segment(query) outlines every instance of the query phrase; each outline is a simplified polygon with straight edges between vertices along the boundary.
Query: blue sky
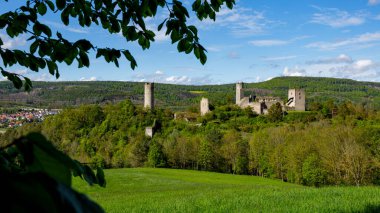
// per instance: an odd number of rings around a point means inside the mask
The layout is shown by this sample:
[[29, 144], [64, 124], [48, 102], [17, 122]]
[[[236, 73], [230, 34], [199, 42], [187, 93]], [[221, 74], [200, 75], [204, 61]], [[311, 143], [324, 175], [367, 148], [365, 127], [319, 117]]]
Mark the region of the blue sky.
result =
[[[380, 0], [339, 0], [335, 1], [295, 0], [284, 1], [264, 0], [238, 0], [233, 11], [223, 8], [217, 16], [216, 22], [208, 20], [201, 22], [197, 20], [193, 13], [189, 23], [197, 25], [202, 43], [208, 51], [208, 61], [203, 67], [193, 54], [188, 55], [177, 52], [176, 45], [172, 45], [163, 32], [157, 32], [157, 25], [164, 19], [167, 12], [163, 9], [156, 18], [146, 20], [149, 27], [156, 32], [156, 42], [152, 44], [150, 49], [143, 51], [138, 45], [126, 42], [124, 38], [117, 34], [111, 35], [99, 27], [81, 28], [72, 20], [70, 27], [65, 27], [60, 23], [60, 19], [51, 14], [41, 18], [42, 22], [50, 26], [55, 31], [59, 31], [70, 40], [81, 39], [88, 39], [100, 47], [117, 47], [129, 49], [138, 62], [138, 68], [132, 71], [126, 61], [118, 68], [99, 59], [92, 55], [90, 68], [78, 69], [76, 65], [69, 67], [64, 65], [60, 65], [61, 81], [100, 80], [133, 81], [150, 81], [164, 83], [187, 84], [216, 84], [231, 83], [239, 81], [250, 82], [264, 81], [277, 76], [307, 76], [349, 78], [356, 80], [380, 82]], [[49, 75], [47, 69], [36, 73], [20, 67], [13, 67], [8, 70], [29, 76], [34, 80], [43, 80], [56, 81], [54, 77]], [[11, 39], [6, 36], [4, 32], [0, 32], [1, 37], [7, 48], [27, 48], [26, 35]], [[12, 3], [2, 2], [1, 12], [15, 9]], [[184, 3], [190, 8], [191, 0], [185, 0]]]

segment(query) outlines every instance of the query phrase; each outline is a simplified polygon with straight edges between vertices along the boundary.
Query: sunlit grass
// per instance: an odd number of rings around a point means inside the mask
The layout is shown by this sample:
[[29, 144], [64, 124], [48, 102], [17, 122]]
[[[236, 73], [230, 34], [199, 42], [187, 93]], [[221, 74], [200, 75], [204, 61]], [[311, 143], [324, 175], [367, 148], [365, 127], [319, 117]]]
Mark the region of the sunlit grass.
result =
[[80, 191], [85, 193], [102, 205], [107, 212], [204, 212], [305, 212], [373, 212], [380, 210], [380, 187], [334, 187], [312, 188], [259, 177], [234, 175], [184, 170], [139, 168], [137, 169], [118, 169], [106, 170], [107, 188], [101, 188], [96, 186], [90, 187], [79, 179], [74, 179], [74, 187]]
[[190, 93], [195, 94], [204, 94], [208, 92], [204, 91], [189, 91]]

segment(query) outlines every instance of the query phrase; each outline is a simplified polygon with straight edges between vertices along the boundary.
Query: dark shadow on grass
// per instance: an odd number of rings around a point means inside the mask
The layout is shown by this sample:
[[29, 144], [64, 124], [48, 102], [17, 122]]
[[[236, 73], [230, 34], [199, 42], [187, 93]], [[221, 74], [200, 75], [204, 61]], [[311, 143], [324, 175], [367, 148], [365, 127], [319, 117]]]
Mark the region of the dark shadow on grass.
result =
[[367, 205], [362, 212], [361, 210], [360, 212], [367, 213], [379, 213], [380, 211], [380, 205], [376, 205], [370, 204], [371, 205]]

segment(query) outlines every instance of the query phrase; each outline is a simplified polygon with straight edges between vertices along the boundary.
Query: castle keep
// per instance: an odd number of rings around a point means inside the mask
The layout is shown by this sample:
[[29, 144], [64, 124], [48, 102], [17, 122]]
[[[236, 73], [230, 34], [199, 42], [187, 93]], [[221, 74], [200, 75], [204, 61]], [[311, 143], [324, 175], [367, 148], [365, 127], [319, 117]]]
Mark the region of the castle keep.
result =
[[288, 99], [286, 105], [288, 107], [296, 111], [305, 111], [305, 90], [303, 89], [289, 89], [288, 94]]
[[203, 116], [204, 115], [210, 111], [209, 108], [209, 102], [207, 98], [203, 98], [201, 99], [200, 108], [201, 116]]
[[154, 83], [148, 83], [150, 82], [146, 83], [145, 82], [144, 89], [144, 108], [149, 109], [153, 109], [154, 107]]

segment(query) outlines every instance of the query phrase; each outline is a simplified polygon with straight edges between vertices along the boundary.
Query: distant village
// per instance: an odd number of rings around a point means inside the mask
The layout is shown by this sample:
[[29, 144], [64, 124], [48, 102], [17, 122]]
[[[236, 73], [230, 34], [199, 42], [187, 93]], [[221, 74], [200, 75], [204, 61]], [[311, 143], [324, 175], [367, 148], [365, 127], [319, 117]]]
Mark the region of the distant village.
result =
[[13, 128], [21, 126], [25, 124], [26, 123], [36, 122], [40, 122], [44, 120], [46, 116], [58, 114], [58, 110], [38, 109], [21, 109], [17, 112], [13, 113], [4, 113], [0, 114], [0, 128]]

